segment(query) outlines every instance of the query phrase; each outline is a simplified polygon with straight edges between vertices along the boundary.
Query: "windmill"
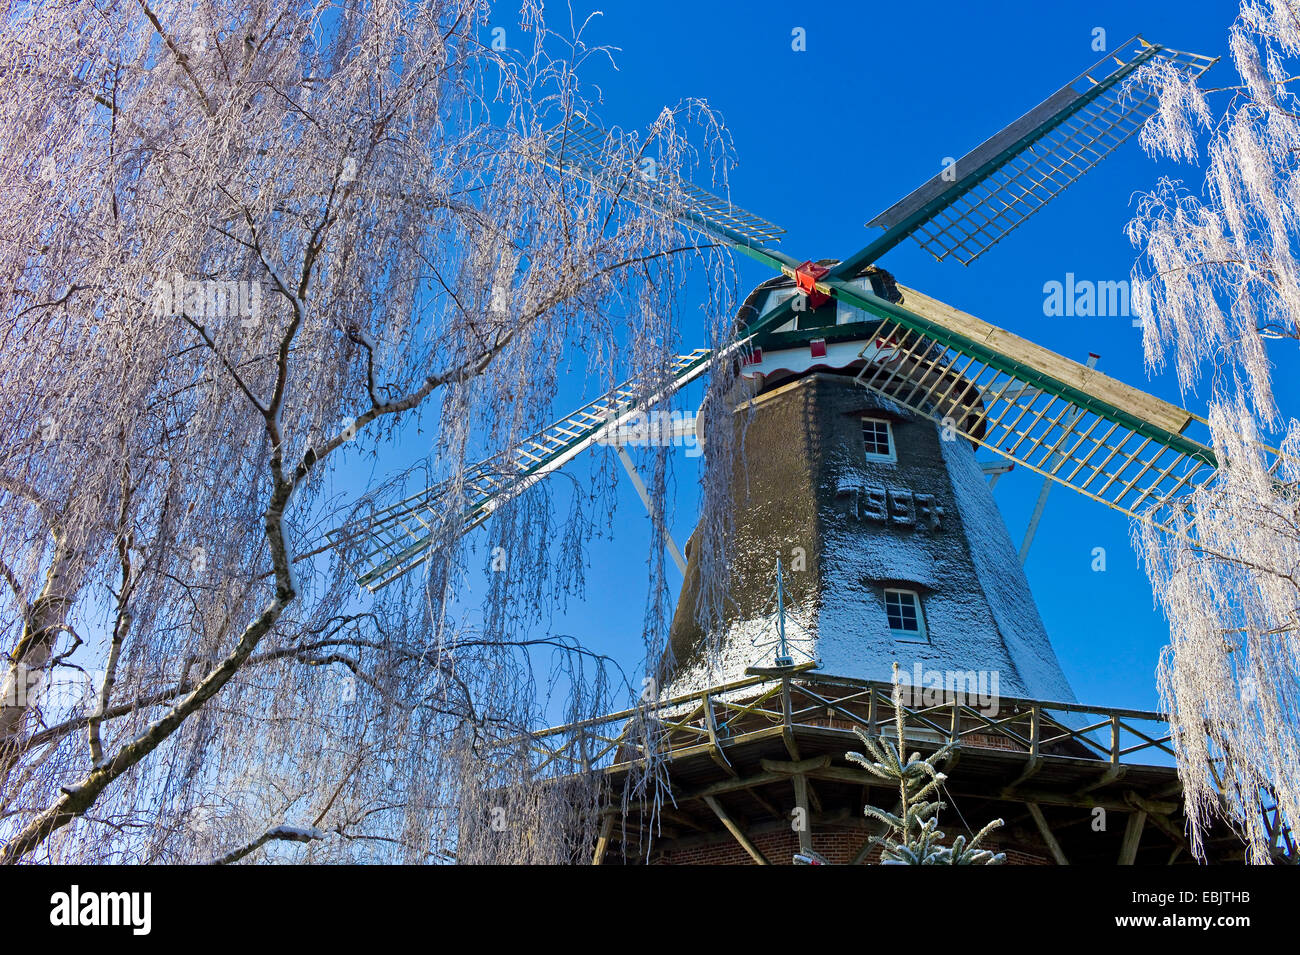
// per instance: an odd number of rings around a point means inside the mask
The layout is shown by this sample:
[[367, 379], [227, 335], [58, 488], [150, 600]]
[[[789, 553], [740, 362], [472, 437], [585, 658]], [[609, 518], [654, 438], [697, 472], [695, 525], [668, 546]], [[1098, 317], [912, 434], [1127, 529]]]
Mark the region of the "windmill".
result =
[[[1194, 78], [1216, 62], [1208, 57], [1174, 51], [1135, 37], [1009, 126], [870, 221], [883, 234], [849, 257], [826, 265], [796, 258], [770, 246], [785, 230], [687, 183], [663, 185], [608, 157], [604, 133], [581, 116], [551, 136], [546, 161], [561, 173], [583, 178], [623, 198], [664, 212], [688, 230], [707, 234], [782, 274], [789, 285], [762, 314], [743, 322], [745, 335], [719, 354], [703, 348], [679, 356], [648, 395], [643, 382], [631, 379], [466, 473], [464, 482], [469, 498], [459, 526], [468, 533], [503, 504], [708, 371], [713, 362], [740, 359], [751, 377], [772, 367], [771, 356], [804, 338], [822, 366], [860, 356], [864, 342], [890, 342], [858, 379], [867, 390], [891, 393], [920, 359], [933, 371], [899, 398], [915, 411], [941, 422], [978, 392], [985, 400], [983, 414], [955, 421], [962, 436], [1019, 465], [1134, 517], [1208, 480], [1216, 467], [1211, 449], [1184, 433], [1197, 419], [1187, 412], [912, 290], [901, 303], [877, 281], [862, 281], [878, 259], [910, 238], [935, 256], [969, 265], [1140, 130], [1155, 108], [1156, 88], [1125, 83], [1143, 66], [1157, 62]], [[327, 533], [354, 569], [360, 584], [374, 592], [425, 562], [448, 519], [444, 485], [435, 485]], [[858, 311], [858, 321], [837, 321], [832, 302]], [[961, 388], [943, 388], [940, 382], [961, 374]]]
[[[1186, 850], [1176, 822], [1177, 777], [1170, 766], [1125, 764], [1134, 752], [1172, 754], [1157, 714], [1089, 709], [1075, 703], [1034, 606], [1016, 553], [973, 454], [978, 447], [1131, 517], [1166, 524], [1181, 499], [1214, 476], [1213, 450], [1189, 432], [1206, 423], [1184, 410], [900, 284], [876, 263], [909, 239], [939, 259], [971, 264], [1134, 135], [1154, 112], [1161, 76], [1199, 77], [1216, 61], [1134, 38], [867, 224], [879, 232], [865, 247], [841, 259], [803, 260], [773, 247], [784, 230], [688, 184], [661, 185], [607, 150], [605, 133], [580, 115], [551, 136], [545, 160], [561, 175], [576, 176], [734, 248], [778, 273], [751, 293], [740, 311], [734, 344], [679, 355], [665, 379], [629, 381], [467, 472], [461, 490], [438, 484], [330, 532], [329, 537], [371, 592], [387, 586], [431, 557], [450, 521], [462, 534], [484, 522], [499, 507], [722, 362], [735, 362], [751, 386], [735, 403], [753, 410], [745, 435], [764, 451], [747, 484], [764, 506], [739, 521], [740, 544], [731, 582], [738, 613], [718, 652], [708, 652], [693, 613], [699, 569], [672, 544], [685, 583], [670, 638], [680, 669], [663, 697], [678, 809], [662, 814], [671, 830], [664, 858], [722, 861], [729, 852], [766, 862], [760, 838], [796, 839], [798, 850], [814, 849], [811, 826], [792, 832], [781, 802], [822, 821], [818, 851], [865, 858], [860, 808], [870, 785], [836, 760], [853, 725], [879, 732], [894, 701], [882, 679], [903, 650], [926, 672], [998, 675], [1001, 713], [990, 715], [961, 693], [909, 706], [909, 739], [960, 740], [971, 800], [995, 813], [1008, 800], [1023, 809], [1025, 861], [1111, 856], [1127, 863]], [[595, 726], [556, 729], [537, 738], [547, 766], [560, 767], [577, 747], [590, 766], [593, 746], [612, 777], [629, 770], [628, 711]], [[779, 646], [772, 660], [754, 658], [772, 589], [771, 562], [802, 541], [811, 565], [776, 581], [779, 594], [806, 613], [798, 622], [781, 610]], [[1091, 808], [1118, 810], [1126, 820], [1122, 838], [1065, 841], [1047, 818]], [[610, 815], [594, 853], [606, 859], [614, 828]], [[836, 830], [830, 806], [857, 806]], [[630, 459], [619, 457], [642, 491]]]

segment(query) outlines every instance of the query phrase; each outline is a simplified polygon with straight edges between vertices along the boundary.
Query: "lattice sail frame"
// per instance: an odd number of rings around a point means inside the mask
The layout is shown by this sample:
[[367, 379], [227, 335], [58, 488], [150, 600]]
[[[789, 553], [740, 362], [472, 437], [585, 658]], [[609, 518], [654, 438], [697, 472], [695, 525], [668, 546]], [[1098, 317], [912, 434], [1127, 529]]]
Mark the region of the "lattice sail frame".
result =
[[778, 241], [785, 230], [763, 218], [736, 206], [728, 200], [710, 193], [679, 177], [661, 179], [647, 176], [637, 164], [642, 158], [640, 153], [631, 156], [613, 148], [610, 134], [593, 124], [583, 115], [574, 113], [565, 127], [553, 131], [548, 135], [545, 156], [546, 164], [559, 172], [577, 177], [603, 190], [615, 198], [623, 198], [652, 209], [692, 229], [705, 231], [730, 244], [739, 242], [743, 244]]
[[485, 522], [492, 512], [646, 409], [652, 407], [706, 371], [712, 354], [707, 348], [676, 356], [665, 382], [657, 386], [643, 378], [633, 378], [531, 436], [501, 454], [470, 466], [459, 483], [442, 482], [326, 533], [328, 539], [356, 575], [359, 584], [374, 593], [427, 560], [442, 534], [461, 535]]
[[904, 300], [897, 306], [845, 283], [835, 283], [836, 296], [880, 319], [855, 382], [1008, 459], [1125, 514], [1170, 529], [1168, 508], [1214, 477], [1218, 464], [1211, 447], [1183, 433], [1194, 423], [1204, 423], [1184, 411], [900, 285]]
[[1134, 37], [1039, 105], [867, 224], [902, 232], [941, 261], [951, 256], [966, 265], [979, 257], [1136, 134], [1155, 112], [1158, 89], [1142, 80], [1141, 67], [1161, 63], [1195, 80], [1217, 61], [1212, 58], [1165, 48]]

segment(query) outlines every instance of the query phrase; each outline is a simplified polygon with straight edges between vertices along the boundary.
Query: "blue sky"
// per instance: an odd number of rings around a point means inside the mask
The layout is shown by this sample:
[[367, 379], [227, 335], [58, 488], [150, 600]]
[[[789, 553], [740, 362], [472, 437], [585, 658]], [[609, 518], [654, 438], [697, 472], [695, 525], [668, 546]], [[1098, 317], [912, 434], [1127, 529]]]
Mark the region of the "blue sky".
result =
[[[733, 200], [787, 228], [781, 247], [799, 258], [843, 257], [875, 236], [863, 223], [938, 171], [945, 156], [959, 157], [1095, 62], [1094, 28], [1103, 28], [1111, 50], [1136, 33], [1177, 49], [1222, 56], [1236, 7], [1230, 2], [971, 3], [930, 0], [926, 4], [662, 2], [611, 2], [589, 28], [587, 41], [616, 47], [617, 70], [596, 61], [586, 78], [604, 93], [598, 116], [608, 125], [645, 128], [664, 105], [699, 96], [724, 115], [741, 161], [731, 174]], [[1204, 399], [1179, 393], [1171, 374], [1150, 379], [1142, 363], [1140, 333], [1127, 318], [1045, 317], [1043, 284], [1071, 273], [1084, 280], [1127, 279], [1135, 253], [1122, 233], [1136, 194], [1170, 171], [1199, 189], [1201, 170], [1157, 165], [1132, 141], [970, 268], [935, 261], [909, 242], [881, 261], [900, 281], [1080, 361], [1098, 352], [1102, 371], [1200, 413]], [[1154, 669], [1169, 632], [1130, 544], [1128, 519], [1059, 486], [1054, 489], [1027, 564], [1029, 579], [1061, 663], [1081, 703], [1156, 708]], [[649, 522], [628, 481], [621, 482], [615, 539], [593, 545], [588, 600], [554, 622], [553, 631], [570, 634], [633, 669], [640, 658]], [[1041, 479], [1020, 470], [1003, 478], [995, 493], [1014, 541], [1022, 537]], [[695, 522], [695, 461], [679, 453], [674, 534], [684, 542]], [[1232, 68], [1220, 63], [1203, 81], [1208, 87], [1231, 82]], [[771, 274], [745, 264], [741, 285], [747, 288]], [[807, 51], [792, 50], [792, 29], [806, 30]], [[1106, 571], [1091, 569], [1097, 546], [1106, 550]], [[516, 29], [502, 6], [503, 20], [514, 46]], [[596, 6], [574, 2], [578, 21]], [[1282, 408], [1297, 406], [1283, 385]], [[553, 5], [547, 13], [555, 27], [562, 10]], [[681, 405], [694, 408], [694, 392]]]

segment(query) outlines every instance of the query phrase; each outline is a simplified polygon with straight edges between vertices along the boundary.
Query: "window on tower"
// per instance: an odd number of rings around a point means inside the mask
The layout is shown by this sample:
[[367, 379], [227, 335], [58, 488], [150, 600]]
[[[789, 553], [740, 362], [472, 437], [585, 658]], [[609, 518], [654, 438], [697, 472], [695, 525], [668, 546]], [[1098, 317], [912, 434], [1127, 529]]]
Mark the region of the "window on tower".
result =
[[887, 419], [864, 417], [862, 421], [865, 457], [870, 461], [879, 461], [892, 462], [896, 461], [896, 455], [892, 438], [892, 432], [890, 423]]
[[885, 589], [884, 596], [889, 628], [894, 635], [904, 639], [925, 641], [928, 637], [919, 595], [916, 591], [893, 589]]

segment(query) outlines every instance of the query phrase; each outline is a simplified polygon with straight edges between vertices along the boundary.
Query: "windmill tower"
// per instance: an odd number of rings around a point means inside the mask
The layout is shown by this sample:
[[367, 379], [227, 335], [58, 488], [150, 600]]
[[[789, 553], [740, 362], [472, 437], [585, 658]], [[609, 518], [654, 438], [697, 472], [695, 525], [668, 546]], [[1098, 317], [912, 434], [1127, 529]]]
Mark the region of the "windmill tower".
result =
[[[902, 387], [941, 372], [928, 360], [883, 390], [862, 387], [871, 369], [901, 367], [902, 354], [877, 335], [880, 323], [859, 310], [828, 301], [801, 313], [753, 350], [742, 373], [746, 394], [732, 414], [745, 454], [738, 456], [733, 505], [736, 529], [728, 591], [733, 604], [726, 633], [711, 642], [694, 619], [700, 568], [690, 559], [670, 638], [677, 666], [670, 694], [742, 679], [750, 668], [773, 668], [778, 659], [818, 662], [820, 671], [867, 680], [889, 680], [893, 661], [906, 659], [906, 672], [981, 674], [986, 692], [1056, 700], [1073, 700], [1033, 600], [1020, 560], [997, 510], [972, 442], [960, 434], [956, 415], [968, 431], [986, 410], [979, 390], [957, 376], [950, 383], [969, 391], [938, 423], [898, 401]], [[933, 304], [874, 268], [849, 284], [882, 300], [932, 310]], [[761, 314], [795, 293], [794, 282], [777, 278], [754, 290], [740, 314]], [[780, 608], [772, 600], [772, 560], [782, 559]], [[769, 637], [781, 629], [787, 634], [779, 655]]]
[[[704, 349], [680, 356], [666, 381], [630, 381], [468, 472], [470, 500], [455, 522], [467, 531], [494, 510], [722, 361], [742, 366], [731, 417], [747, 449], [733, 505], [737, 533], [729, 575], [734, 604], [722, 633], [704, 634], [694, 620], [698, 547], [672, 551], [686, 578], [671, 632], [675, 675], [652, 705], [540, 733], [532, 740], [545, 773], [599, 770], [616, 790], [653, 747], [669, 765], [674, 808], [636, 805], [620, 826], [610, 806], [592, 861], [643, 861], [652, 829], [651, 862], [788, 861], [795, 850], [814, 850], [839, 863], [868, 859], [876, 833], [862, 817], [865, 803], [892, 810], [895, 797], [843, 759], [856, 730], [886, 735], [901, 704], [909, 746], [925, 750], [956, 742], [945, 796], [970, 821], [1007, 818], [996, 847], [1022, 863], [1187, 861], [1168, 727], [1158, 714], [1077, 704], [1051, 646], [975, 452], [989, 452], [1121, 512], [1162, 525], [1186, 493], [1214, 477], [1213, 451], [1186, 432], [1202, 422], [1178, 408], [896, 282], [875, 263], [910, 238], [939, 258], [971, 263], [1137, 132], [1153, 111], [1161, 75], [1200, 76], [1214, 61], [1133, 39], [868, 224], [883, 230], [868, 246], [840, 260], [802, 261], [772, 247], [783, 230], [698, 189], [669, 193], [606, 153], [603, 133], [580, 118], [555, 136], [547, 160], [561, 175], [579, 176], [729, 245], [780, 273], [751, 293], [739, 313], [737, 342], [716, 354]], [[329, 535], [372, 591], [426, 561], [448, 517], [443, 487], [432, 487]], [[886, 680], [896, 660], [912, 684], [899, 704]], [[1236, 842], [1227, 834], [1206, 844], [1210, 855], [1232, 855]], [[1285, 848], [1291, 837], [1275, 810], [1261, 805]], [[651, 744], [630, 731], [649, 723], [658, 729]], [[630, 457], [619, 454], [640, 489]]]

